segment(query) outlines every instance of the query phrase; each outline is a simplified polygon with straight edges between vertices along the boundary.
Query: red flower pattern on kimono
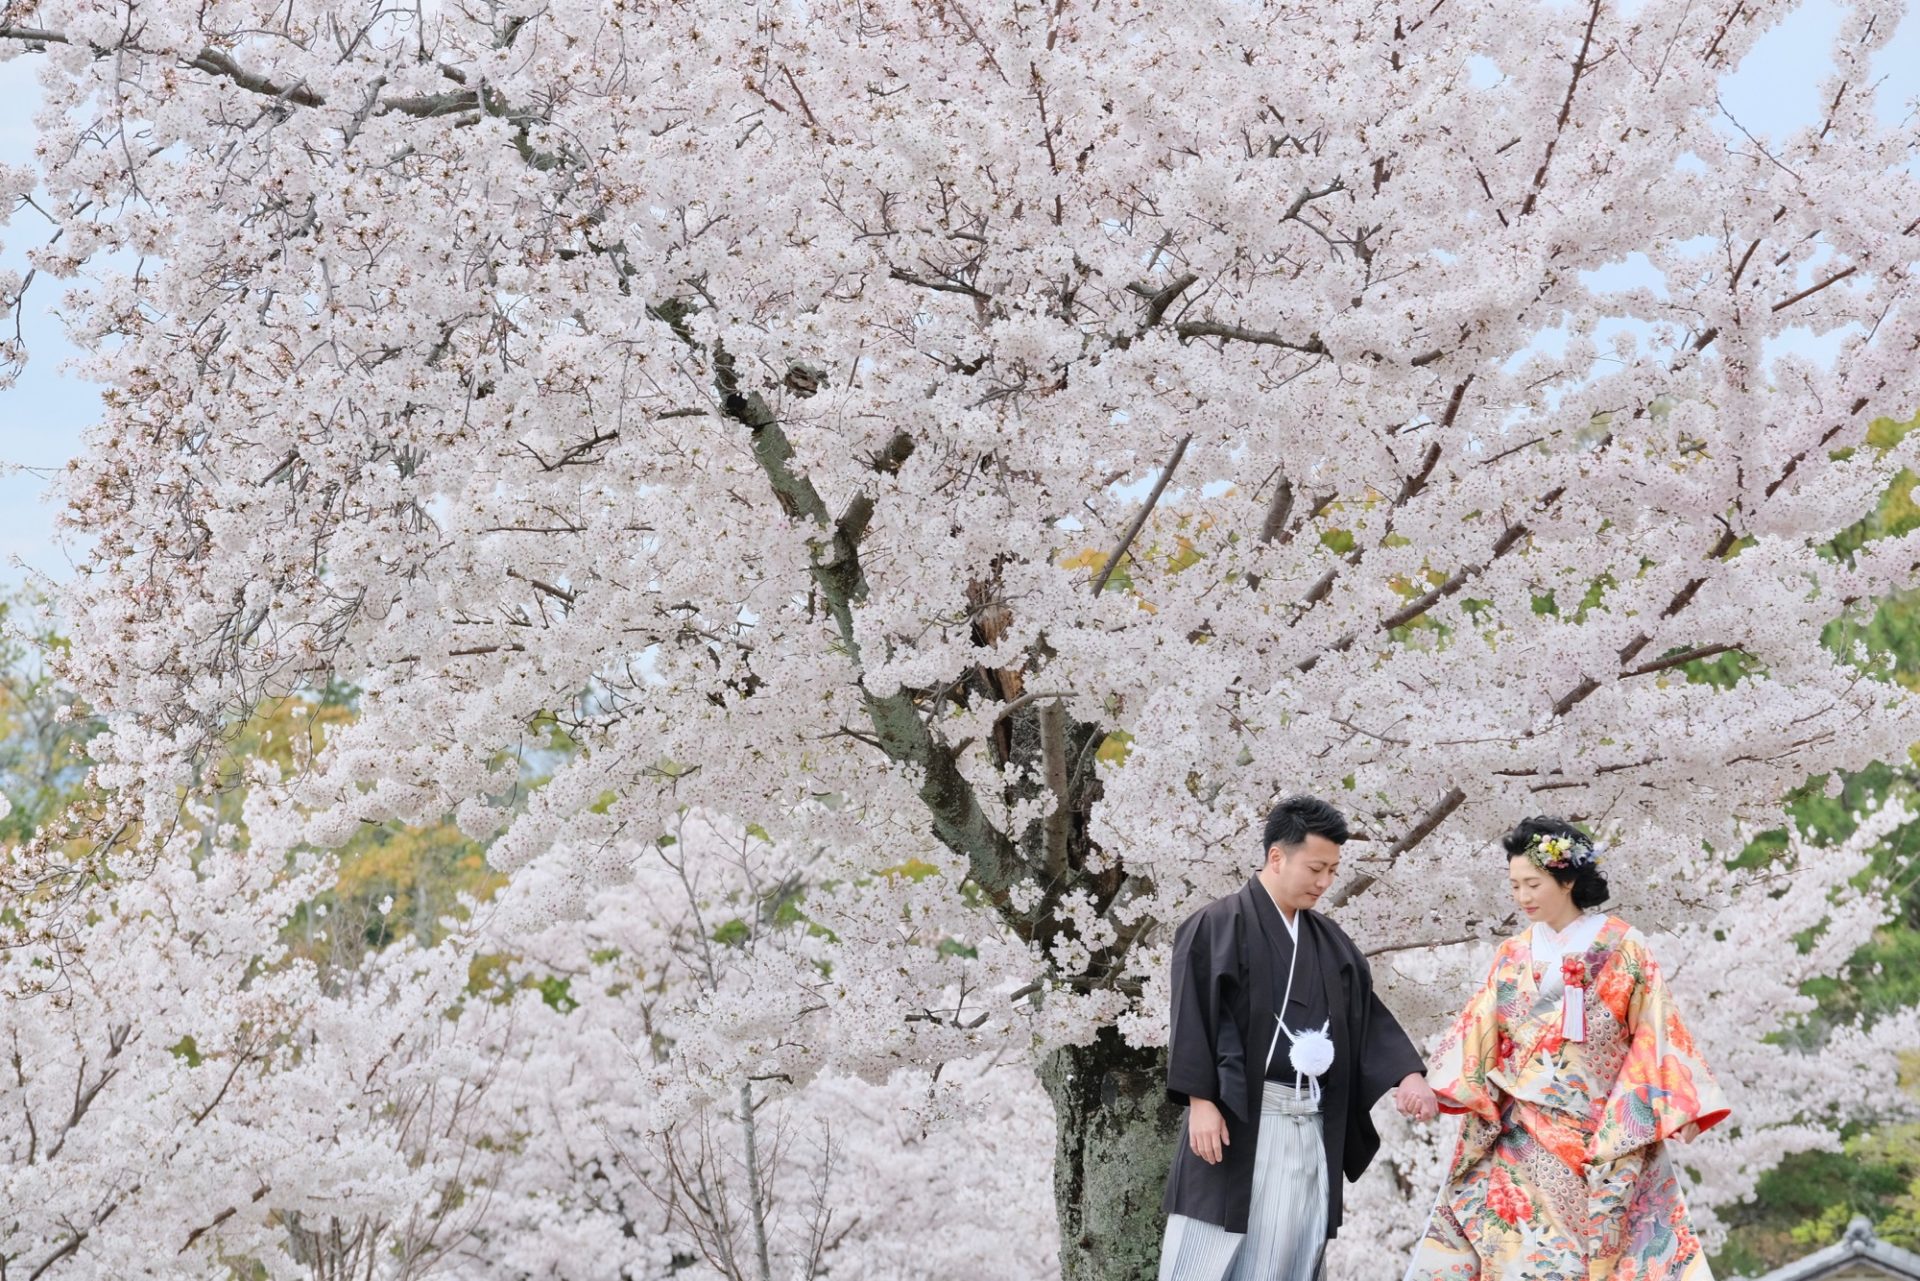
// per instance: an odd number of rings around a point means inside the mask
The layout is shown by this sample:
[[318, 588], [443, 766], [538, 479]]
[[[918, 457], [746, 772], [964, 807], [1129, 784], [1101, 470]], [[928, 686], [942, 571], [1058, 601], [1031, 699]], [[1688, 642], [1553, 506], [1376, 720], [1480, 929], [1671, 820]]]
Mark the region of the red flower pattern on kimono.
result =
[[1637, 977], [1632, 968], [1614, 959], [1602, 966], [1595, 989], [1595, 996], [1609, 1011], [1617, 1022], [1626, 1023], [1630, 1004], [1637, 985]]
[[1695, 1086], [1693, 1076], [1685, 1062], [1678, 1055], [1668, 1054], [1661, 1059], [1661, 1080], [1668, 1093], [1666, 1103], [1671, 1110], [1683, 1116], [1698, 1116], [1701, 1110], [1699, 1094]]
[[1668, 1011], [1666, 1032], [1668, 1040], [1676, 1051], [1690, 1058], [1697, 1057], [1697, 1048], [1690, 1033], [1676, 1011]]
[[1531, 1201], [1525, 1192], [1517, 1186], [1506, 1169], [1496, 1168], [1487, 1197], [1487, 1204], [1499, 1218], [1510, 1225], [1516, 1225], [1532, 1218], [1533, 1208]]

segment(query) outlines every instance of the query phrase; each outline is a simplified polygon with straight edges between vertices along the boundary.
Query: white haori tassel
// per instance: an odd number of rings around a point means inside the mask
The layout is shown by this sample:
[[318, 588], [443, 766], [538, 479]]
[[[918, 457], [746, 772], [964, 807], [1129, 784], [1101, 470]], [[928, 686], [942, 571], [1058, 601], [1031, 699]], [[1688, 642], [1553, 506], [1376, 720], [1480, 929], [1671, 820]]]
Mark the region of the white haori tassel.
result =
[[1563, 991], [1562, 1004], [1562, 1040], [1570, 1042], [1582, 1042], [1586, 1039], [1584, 1002], [1585, 990], [1581, 985], [1568, 983]]
[[1290, 1064], [1300, 1075], [1316, 1078], [1322, 1076], [1332, 1065], [1335, 1055], [1334, 1045], [1329, 1034], [1330, 1022], [1317, 1029], [1309, 1029], [1298, 1034], [1288, 1033], [1292, 1042], [1289, 1059]]
[[1295, 1088], [1297, 1093], [1301, 1077], [1305, 1077], [1309, 1084], [1312, 1097], [1317, 1104], [1321, 1097], [1319, 1079], [1333, 1064], [1335, 1056], [1334, 1045], [1329, 1034], [1330, 1021], [1318, 1029], [1308, 1029], [1298, 1034], [1287, 1031], [1291, 1044], [1289, 1062], [1296, 1072]]
[[1290, 1040], [1289, 1063], [1296, 1073], [1294, 1088], [1297, 1094], [1304, 1080], [1310, 1092], [1310, 1097], [1317, 1103], [1321, 1097], [1319, 1079], [1335, 1062], [1335, 1047], [1330, 1035], [1330, 1020], [1319, 1029], [1310, 1029], [1297, 1033], [1286, 1027], [1283, 1021], [1276, 1019], [1275, 1034], [1266, 1060], [1269, 1067], [1282, 1033]]

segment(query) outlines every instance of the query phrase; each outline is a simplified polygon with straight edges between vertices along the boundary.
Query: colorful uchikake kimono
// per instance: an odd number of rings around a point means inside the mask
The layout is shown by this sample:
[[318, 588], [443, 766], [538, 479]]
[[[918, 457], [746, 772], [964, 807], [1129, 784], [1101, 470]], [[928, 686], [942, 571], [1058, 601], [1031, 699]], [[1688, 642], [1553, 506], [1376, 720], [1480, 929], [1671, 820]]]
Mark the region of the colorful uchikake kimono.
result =
[[1463, 1114], [1460, 1140], [1406, 1281], [1712, 1281], [1703, 1252], [1690, 1226], [1667, 1139], [1690, 1140], [1729, 1115], [1724, 1099], [1701, 1058], [1642, 934], [1618, 918], [1588, 916], [1558, 935], [1541, 925], [1502, 944], [1484, 984], [1457, 1018], [1428, 1077], [1444, 1111]]

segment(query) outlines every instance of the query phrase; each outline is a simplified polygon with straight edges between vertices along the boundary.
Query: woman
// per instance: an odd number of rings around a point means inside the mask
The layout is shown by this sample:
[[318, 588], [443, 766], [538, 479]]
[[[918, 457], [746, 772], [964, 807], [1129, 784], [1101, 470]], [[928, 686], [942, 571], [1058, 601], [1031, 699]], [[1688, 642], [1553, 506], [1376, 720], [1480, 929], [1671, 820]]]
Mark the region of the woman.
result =
[[1532, 817], [1505, 836], [1513, 898], [1533, 926], [1503, 943], [1482, 986], [1456, 1020], [1428, 1077], [1444, 1111], [1463, 1114], [1461, 1138], [1406, 1281], [1712, 1281], [1700, 1244], [1691, 1229], [1667, 1140], [1689, 1140], [1729, 1115], [1724, 1099], [1699, 1056], [1643, 935], [1620, 918], [1591, 912], [1609, 896], [1591, 839], [1565, 821]]

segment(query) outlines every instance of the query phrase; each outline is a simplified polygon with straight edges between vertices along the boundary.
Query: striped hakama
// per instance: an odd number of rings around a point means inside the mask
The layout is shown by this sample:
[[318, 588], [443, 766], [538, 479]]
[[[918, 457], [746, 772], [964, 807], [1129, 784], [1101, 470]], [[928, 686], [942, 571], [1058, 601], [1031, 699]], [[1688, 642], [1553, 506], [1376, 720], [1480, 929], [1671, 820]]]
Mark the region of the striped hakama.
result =
[[1320, 1107], [1307, 1095], [1282, 1082], [1266, 1081], [1263, 1093], [1247, 1233], [1231, 1233], [1221, 1226], [1177, 1214], [1168, 1217], [1158, 1281], [1314, 1281], [1318, 1276], [1327, 1233], [1328, 1181]]

